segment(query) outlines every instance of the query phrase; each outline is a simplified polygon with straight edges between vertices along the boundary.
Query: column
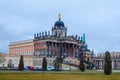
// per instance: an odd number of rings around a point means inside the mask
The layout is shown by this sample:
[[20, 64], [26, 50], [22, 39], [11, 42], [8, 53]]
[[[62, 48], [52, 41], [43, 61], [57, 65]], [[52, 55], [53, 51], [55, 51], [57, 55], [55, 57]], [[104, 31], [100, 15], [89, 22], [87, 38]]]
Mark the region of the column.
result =
[[56, 55], [59, 56], [59, 45], [60, 44], [56, 43], [57, 47], [56, 46], [57, 51], [56, 49]]
[[116, 60], [116, 69], [118, 69], [118, 60]]
[[53, 48], [54, 50], [53, 42], [51, 42], [51, 56], [53, 56]]
[[72, 44], [72, 55], [73, 57], [75, 53], [74, 52], [74, 44]]
[[116, 60], [114, 60], [115, 64], [115, 69], [117, 69]]
[[66, 43], [66, 54], [68, 57], [68, 43]]
[[98, 70], [99, 68], [100, 65], [99, 64], [99, 59], [98, 62]]
[[97, 60], [94, 60], [95, 66], [96, 64], [95, 69], [97, 69]]
[[97, 70], [99, 65], [98, 64], [98, 60], [96, 60], [96, 68]]
[[67, 49], [66, 51], [67, 47], [66, 49], [66, 42], [64, 47], [65, 51], [64, 49], [65, 53], [64, 55], [65, 55], [66, 58], [67, 54]]
[[114, 68], [113, 59], [112, 61], [112, 70]]
[[51, 43], [47, 42], [48, 52], [48, 57], [50, 54], [50, 50], [49, 47], [50, 49], [50, 44]]
[[57, 43], [55, 43], [55, 55], [58, 56], [57, 53]]
[[68, 56], [70, 56], [70, 44], [68, 42]]
[[55, 56], [57, 56], [57, 43], [55, 43]]
[[102, 60], [102, 69], [104, 69], [104, 60]]

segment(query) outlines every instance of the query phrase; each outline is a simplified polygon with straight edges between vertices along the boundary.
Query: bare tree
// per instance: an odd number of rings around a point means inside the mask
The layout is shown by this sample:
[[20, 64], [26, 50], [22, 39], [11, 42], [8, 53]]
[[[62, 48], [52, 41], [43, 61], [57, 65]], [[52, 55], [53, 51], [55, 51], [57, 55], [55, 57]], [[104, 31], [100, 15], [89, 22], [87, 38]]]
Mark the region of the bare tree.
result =
[[1, 53], [0, 54], [0, 64], [4, 62], [6, 60], [4, 55]]

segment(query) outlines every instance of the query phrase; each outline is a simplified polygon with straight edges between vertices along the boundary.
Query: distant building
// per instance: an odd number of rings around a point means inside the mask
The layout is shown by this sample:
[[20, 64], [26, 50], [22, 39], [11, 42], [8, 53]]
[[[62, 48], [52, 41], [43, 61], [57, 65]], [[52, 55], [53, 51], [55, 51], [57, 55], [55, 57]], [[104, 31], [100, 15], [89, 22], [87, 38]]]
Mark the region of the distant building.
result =
[[[112, 52], [110, 53], [111, 57], [112, 65], [112, 69], [120, 69], [120, 52]], [[99, 69], [104, 69], [104, 63], [105, 53], [100, 53], [96, 56], [98, 57], [94, 57], [94, 62], [96, 67], [94, 68]]]
[[[0, 63], [0, 68], [6, 68], [4, 67], [12, 68], [16, 67], [17, 68], [19, 64], [20, 56], [20, 55], [9, 54], [0, 54], [0, 57], [2, 55], [4, 58], [5, 59], [4, 62]], [[24, 61], [24, 66], [33, 66], [33, 56], [25, 56], [23, 57]]]

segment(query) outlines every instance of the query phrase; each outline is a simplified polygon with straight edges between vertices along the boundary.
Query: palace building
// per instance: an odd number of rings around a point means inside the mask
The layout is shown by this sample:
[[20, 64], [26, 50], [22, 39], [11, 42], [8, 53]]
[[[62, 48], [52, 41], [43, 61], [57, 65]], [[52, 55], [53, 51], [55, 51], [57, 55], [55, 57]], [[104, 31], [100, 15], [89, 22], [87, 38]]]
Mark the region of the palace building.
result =
[[[48, 64], [51, 65], [52, 65], [55, 58], [57, 56], [64, 59], [67, 58], [68, 58], [77, 59], [79, 62], [78, 58], [79, 60], [80, 47], [82, 46], [85, 48], [84, 52], [84, 56], [85, 58], [89, 58], [91, 61], [93, 58], [93, 52], [88, 49], [87, 46], [86, 42], [85, 41], [85, 34], [82, 35], [84, 36], [72, 35], [68, 35], [67, 32], [68, 31], [67, 28], [64, 23], [61, 19], [60, 13], [58, 19], [55, 23], [51, 30], [52, 31], [48, 31], [36, 33], [34, 35], [34, 39], [22, 41], [17, 42], [13, 42], [9, 44], [9, 53], [13, 55], [13, 54], [16, 55], [33, 56], [33, 66], [40, 66], [42, 62], [42, 58], [45, 57], [47, 57], [48, 61]], [[68, 60], [70, 59], [66, 59]]]
[[[34, 53], [35, 51], [34, 55], [38, 57], [41, 56], [45, 55], [48, 56], [66, 56], [70, 55], [76, 57], [77, 57], [79, 52], [79, 48], [82, 44], [83, 46], [82, 37], [81, 38], [76, 36], [76, 37], [72, 35], [71, 37], [71, 35], [67, 35], [67, 27], [65, 27], [64, 22], [60, 20], [62, 19], [59, 17], [58, 21], [55, 22], [54, 26], [51, 31], [52, 33], [50, 36], [50, 32], [49, 30], [47, 34], [47, 31], [38, 33], [34, 35]], [[87, 46], [85, 43], [84, 46]]]

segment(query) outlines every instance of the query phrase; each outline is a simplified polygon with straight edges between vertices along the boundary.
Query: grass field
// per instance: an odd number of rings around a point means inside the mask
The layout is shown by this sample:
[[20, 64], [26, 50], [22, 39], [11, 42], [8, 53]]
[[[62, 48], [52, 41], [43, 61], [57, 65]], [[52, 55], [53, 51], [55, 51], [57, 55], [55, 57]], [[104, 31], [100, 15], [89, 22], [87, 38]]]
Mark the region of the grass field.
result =
[[0, 80], [120, 80], [120, 74], [118, 73], [113, 73], [110, 75], [105, 75], [102, 73], [43, 73], [45, 74], [39, 73], [0, 73]]

